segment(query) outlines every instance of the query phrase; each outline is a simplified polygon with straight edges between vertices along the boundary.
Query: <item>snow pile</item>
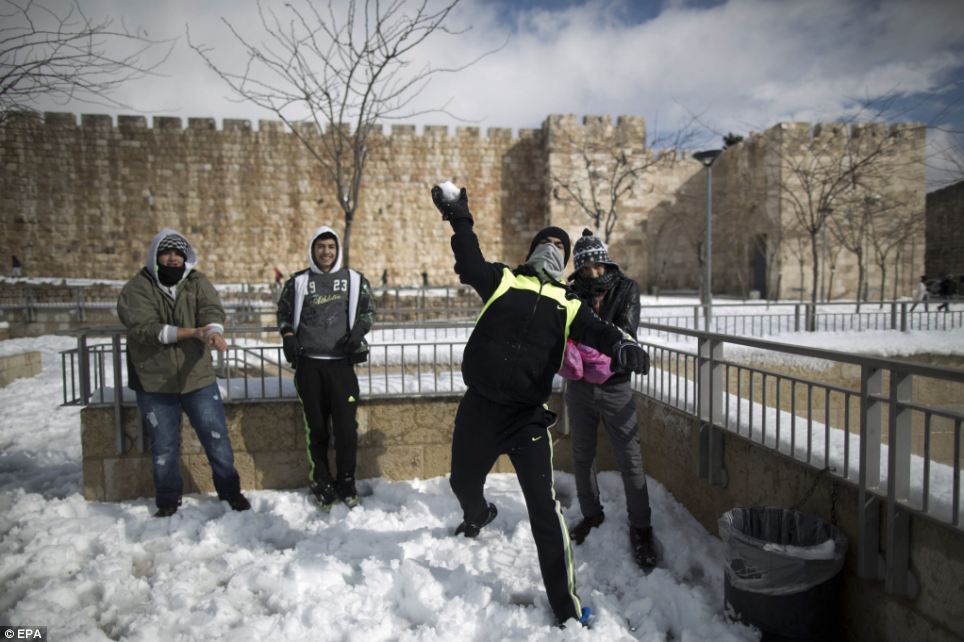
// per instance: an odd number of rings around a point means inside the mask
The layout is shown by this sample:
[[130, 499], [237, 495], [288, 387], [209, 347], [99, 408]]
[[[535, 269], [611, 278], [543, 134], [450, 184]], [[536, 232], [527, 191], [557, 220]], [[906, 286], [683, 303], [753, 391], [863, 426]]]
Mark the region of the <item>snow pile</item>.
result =
[[[600, 486], [608, 518], [574, 553], [578, 591], [597, 616], [594, 630], [552, 628], [522, 495], [513, 475], [491, 475], [486, 495], [499, 506], [499, 516], [475, 541], [450, 536], [461, 515], [446, 478], [395, 482], [380, 479], [360, 481], [363, 504], [351, 512], [341, 505], [328, 514], [318, 511], [304, 491], [250, 491], [253, 510], [237, 514], [213, 496], [187, 496], [180, 511], [171, 519], [154, 519], [152, 499], [110, 504], [85, 501], [81, 496], [80, 409], [61, 407], [60, 350], [74, 346], [70, 338], [43, 337], [0, 342], [2, 351], [40, 350], [43, 354], [43, 373], [0, 390], [0, 619], [4, 623], [48, 626], [51, 639], [107, 640], [210, 639], [252, 640], [280, 636], [288, 640], [589, 640], [748, 640], [755, 634], [722, 618], [722, 542], [708, 534], [658, 483], [650, 480], [655, 530], [663, 545], [666, 565], [646, 577], [631, 563], [621, 479], [615, 472], [600, 475]], [[570, 524], [580, 518], [571, 475], [557, 475], [557, 492]]]

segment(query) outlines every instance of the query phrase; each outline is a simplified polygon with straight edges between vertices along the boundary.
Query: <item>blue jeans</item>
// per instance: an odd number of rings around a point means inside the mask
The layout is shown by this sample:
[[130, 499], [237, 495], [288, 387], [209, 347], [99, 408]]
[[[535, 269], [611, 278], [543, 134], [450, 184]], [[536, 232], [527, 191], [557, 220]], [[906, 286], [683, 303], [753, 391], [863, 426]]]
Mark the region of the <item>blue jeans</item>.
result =
[[179, 460], [181, 441], [181, 410], [186, 413], [204, 449], [213, 473], [213, 480], [219, 499], [230, 499], [240, 494], [240, 480], [233, 461], [233, 453], [228, 434], [223, 404], [216, 383], [185, 394], [136, 391], [137, 404], [145, 427], [152, 438], [153, 473], [157, 507], [176, 506], [180, 504], [183, 486]]

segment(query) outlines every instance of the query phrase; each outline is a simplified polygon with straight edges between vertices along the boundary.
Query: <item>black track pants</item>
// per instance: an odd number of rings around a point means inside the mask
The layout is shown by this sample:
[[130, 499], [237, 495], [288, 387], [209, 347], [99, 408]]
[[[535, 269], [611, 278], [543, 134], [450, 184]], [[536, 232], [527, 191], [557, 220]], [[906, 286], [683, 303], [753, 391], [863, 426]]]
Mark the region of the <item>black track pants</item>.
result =
[[359, 394], [358, 381], [352, 365], [345, 361], [332, 361], [302, 358], [296, 371], [295, 383], [302, 402], [305, 419], [309, 469], [309, 476], [313, 482], [326, 482], [332, 479], [327, 456], [329, 444], [329, 419], [334, 439], [336, 472], [340, 476], [354, 476], [357, 456], [358, 426], [356, 419], [357, 402]]
[[477, 523], [483, 519], [487, 506], [483, 493], [486, 476], [500, 454], [507, 454], [513, 464], [525, 499], [542, 575], [550, 605], [557, 619], [563, 621], [581, 615], [581, 605], [575, 591], [574, 573], [568, 531], [553, 489], [552, 445], [548, 427], [554, 417], [541, 406], [523, 408], [506, 406], [489, 401], [469, 388], [457, 411], [453, 440], [450, 484], [462, 508], [465, 520]]

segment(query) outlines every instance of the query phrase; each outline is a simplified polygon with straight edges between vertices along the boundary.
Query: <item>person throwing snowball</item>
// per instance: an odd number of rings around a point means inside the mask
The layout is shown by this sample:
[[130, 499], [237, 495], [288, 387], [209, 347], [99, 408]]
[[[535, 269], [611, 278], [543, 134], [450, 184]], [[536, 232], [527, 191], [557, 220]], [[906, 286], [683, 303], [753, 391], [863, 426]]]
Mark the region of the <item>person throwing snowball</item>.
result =
[[563, 272], [570, 255], [569, 235], [559, 227], [548, 227], [535, 234], [524, 263], [515, 268], [485, 261], [475, 234], [466, 191], [448, 183], [432, 187], [433, 202], [454, 231], [451, 242], [460, 281], [473, 287], [485, 304], [465, 348], [461, 370], [467, 389], [456, 414], [453, 438], [450, 483], [464, 514], [454, 534], [475, 537], [498, 516], [496, 506], [484, 499], [485, 478], [501, 453], [509, 455], [525, 499], [547, 597], [557, 624], [563, 627], [572, 618], [587, 626], [591, 610], [582, 607], [576, 591], [568, 530], [553, 488], [552, 450], [549, 429], [557, 418], [546, 407], [555, 373], [559, 370], [568, 337], [608, 354], [619, 371], [647, 372], [649, 356], [633, 339], [611, 324], [602, 321], [565, 286]]

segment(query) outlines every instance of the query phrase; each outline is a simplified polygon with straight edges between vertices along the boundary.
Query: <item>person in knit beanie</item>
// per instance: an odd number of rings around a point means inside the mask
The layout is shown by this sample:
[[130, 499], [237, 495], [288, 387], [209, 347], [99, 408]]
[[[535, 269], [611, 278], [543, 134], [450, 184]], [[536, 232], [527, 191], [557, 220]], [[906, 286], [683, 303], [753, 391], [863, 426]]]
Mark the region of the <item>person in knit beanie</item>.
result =
[[184, 483], [180, 463], [182, 410], [188, 416], [207, 458], [218, 499], [225, 500], [234, 511], [247, 511], [252, 507], [241, 491], [241, 481], [236, 467], [222, 400], [210, 352], [212, 348], [224, 353], [228, 348], [224, 335], [225, 313], [217, 292], [205, 275], [197, 270], [198, 256], [192, 244], [176, 230], [164, 228], [154, 236], [148, 248], [144, 265], [123, 287], [117, 303], [117, 314], [127, 331], [127, 363], [128, 385], [133, 390], [144, 429], [151, 439], [152, 469], [158, 518], [168, 518], [176, 513], [181, 502]]
[[[594, 466], [598, 422], [601, 417], [611, 443], [623, 481], [628, 513], [630, 543], [636, 563], [648, 574], [659, 561], [658, 543], [654, 537], [651, 522], [651, 510], [639, 441], [639, 433], [629, 373], [615, 373], [603, 383], [593, 383], [583, 380], [567, 381], [564, 395], [570, 422], [573, 465], [579, 503], [584, 518], [571, 529], [572, 539], [580, 545], [594, 528], [602, 524], [604, 518]], [[620, 270], [619, 265], [611, 259], [606, 244], [586, 228], [575, 244], [573, 255], [575, 271], [569, 278], [575, 293], [605, 321], [612, 323], [635, 338], [640, 314], [639, 290], [637, 284]]]

